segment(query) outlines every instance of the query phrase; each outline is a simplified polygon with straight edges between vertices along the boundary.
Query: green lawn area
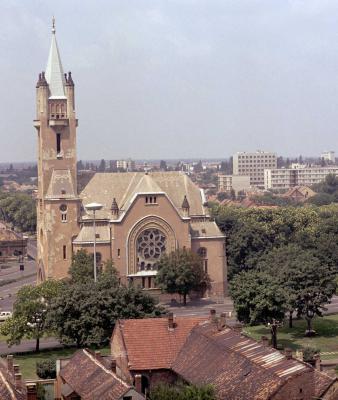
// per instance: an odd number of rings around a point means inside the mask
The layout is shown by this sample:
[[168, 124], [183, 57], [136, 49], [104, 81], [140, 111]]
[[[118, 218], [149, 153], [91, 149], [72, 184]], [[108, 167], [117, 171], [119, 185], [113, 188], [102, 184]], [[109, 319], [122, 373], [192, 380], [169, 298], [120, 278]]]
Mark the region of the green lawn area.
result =
[[[308, 338], [303, 336], [306, 329], [306, 320], [295, 320], [292, 329], [288, 328], [288, 323], [286, 320], [284, 326], [278, 329], [277, 337], [278, 341], [278, 348], [283, 349], [281, 348], [289, 347], [295, 350], [310, 346], [318, 349], [322, 352], [337, 352], [335, 355], [322, 355], [321, 359], [338, 358], [338, 318], [338, 314], [321, 317], [316, 317], [313, 323], [313, 327], [317, 333], [316, 337]], [[263, 325], [257, 326], [247, 326], [243, 329], [247, 334], [257, 340], [260, 340], [262, 335], [264, 335], [270, 338], [270, 329]]]
[[[20, 355], [14, 356], [14, 363], [20, 365], [20, 369], [24, 379], [32, 379], [37, 378], [36, 373], [36, 362], [39, 361], [52, 358], [64, 358], [69, 357], [79, 349], [75, 348], [64, 348], [66, 349], [44, 350], [38, 353], [28, 353], [24, 355]], [[110, 355], [110, 347], [106, 345], [106, 347], [99, 349], [102, 355]]]

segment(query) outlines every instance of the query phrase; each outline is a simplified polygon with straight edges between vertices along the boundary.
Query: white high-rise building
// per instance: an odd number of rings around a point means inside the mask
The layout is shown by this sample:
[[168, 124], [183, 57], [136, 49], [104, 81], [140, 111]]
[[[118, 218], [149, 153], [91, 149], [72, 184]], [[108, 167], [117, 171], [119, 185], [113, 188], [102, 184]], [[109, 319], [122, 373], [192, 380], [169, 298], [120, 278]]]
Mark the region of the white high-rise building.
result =
[[251, 186], [264, 187], [264, 169], [273, 169], [277, 168], [277, 157], [276, 153], [271, 152], [259, 151], [254, 152], [238, 152], [233, 155], [233, 174], [236, 175], [246, 176], [250, 176], [250, 182]]
[[321, 154], [321, 159], [334, 163], [335, 163], [335, 152], [333, 151], [326, 151]]

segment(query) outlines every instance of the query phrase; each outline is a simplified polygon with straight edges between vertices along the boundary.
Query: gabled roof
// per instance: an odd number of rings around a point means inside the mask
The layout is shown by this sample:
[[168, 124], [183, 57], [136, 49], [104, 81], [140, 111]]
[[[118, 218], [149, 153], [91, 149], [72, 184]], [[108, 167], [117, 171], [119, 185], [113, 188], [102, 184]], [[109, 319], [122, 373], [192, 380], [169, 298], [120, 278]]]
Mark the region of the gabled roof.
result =
[[220, 230], [216, 223], [216, 222], [208, 220], [202, 221], [196, 221], [192, 220], [190, 223], [190, 231], [192, 239], [197, 238], [212, 238], [225, 237], [225, 236]]
[[93, 353], [85, 349], [77, 351], [71, 358], [67, 365], [60, 370], [60, 375], [65, 383], [67, 383], [66, 390], [71, 393], [71, 389], [80, 396], [82, 400], [90, 400], [94, 399], [107, 400], [118, 400], [132, 388], [129, 385], [118, 377], [109, 367], [102, 357], [94, 355]]
[[169, 199], [177, 210], [183, 217], [182, 202], [185, 194], [188, 198], [190, 207], [190, 216], [197, 215], [205, 215], [204, 200], [203, 192], [197, 187], [185, 173], [179, 172], [155, 172], [146, 174], [142, 172], [129, 172], [125, 173], [96, 173], [91, 179], [80, 194], [84, 205], [94, 201], [103, 205], [103, 209], [96, 214], [98, 218], [111, 218], [111, 205], [114, 197], [115, 198], [122, 216], [127, 211], [135, 197], [139, 193], [143, 193], [165, 194]]
[[318, 399], [336, 380], [323, 373], [318, 371], [306, 363], [293, 359], [288, 359], [280, 352], [255, 341], [228, 327], [219, 331], [213, 323], [208, 321], [195, 327], [191, 332], [173, 364], [172, 369], [186, 381], [193, 384], [212, 384], [219, 399], [268, 399], [284, 385], [286, 381], [300, 374], [308, 374], [308, 381], [314, 383], [313, 396]]
[[115, 329], [120, 329], [124, 341], [129, 362], [129, 369], [135, 371], [139, 370], [170, 369], [177, 355], [193, 327], [202, 321], [205, 321], [207, 317], [175, 317], [175, 329], [168, 329], [168, 320], [165, 316], [164, 318], [153, 318], [139, 319], [119, 320]]
[[47, 65], [45, 73], [45, 77], [49, 86], [50, 94], [50, 98], [65, 98], [65, 79], [62, 65], [58, 47], [56, 39], [54, 23], [53, 21], [52, 38], [51, 43]]

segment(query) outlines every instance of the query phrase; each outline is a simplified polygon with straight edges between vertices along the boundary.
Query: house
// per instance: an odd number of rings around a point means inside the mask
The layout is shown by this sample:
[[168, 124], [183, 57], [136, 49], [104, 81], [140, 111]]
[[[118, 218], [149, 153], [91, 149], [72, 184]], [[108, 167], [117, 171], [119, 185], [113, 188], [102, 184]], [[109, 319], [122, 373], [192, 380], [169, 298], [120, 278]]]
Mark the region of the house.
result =
[[13, 355], [8, 355], [6, 359], [0, 358], [0, 400], [36, 400], [37, 398], [36, 386], [34, 383], [26, 385], [22, 379], [22, 374], [21, 376], [19, 365], [13, 364]]
[[297, 187], [290, 188], [287, 192], [282, 195], [282, 197], [289, 199], [291, 199], [297, 202], [303, 202], [316, 195], [316, 192], [315, 192], [310, 188], [306, 186], [295, 186]]
[[91, 400], [95, 399], [100, 400], [143, 400], [144, 396], [139, 393], [128, 383], [120, 378], [114, 371], [114, 365], [99, 354], [86, 349], [80, 349], [66, 362], [62, 363], [62, 360], [58, 362], [58, 396], [63, 400]]

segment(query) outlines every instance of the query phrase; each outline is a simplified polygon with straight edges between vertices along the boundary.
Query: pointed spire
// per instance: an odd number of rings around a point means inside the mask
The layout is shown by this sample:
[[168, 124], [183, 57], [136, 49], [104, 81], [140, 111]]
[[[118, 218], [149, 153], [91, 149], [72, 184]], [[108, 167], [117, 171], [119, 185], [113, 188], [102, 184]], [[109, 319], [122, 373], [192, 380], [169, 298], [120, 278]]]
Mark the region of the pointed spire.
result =
[[189, 210], [190, 208], [190, 206], [187, 198], [185, 194], [182, 204], [182, 209], [185, 210]]
[[55, 19], [53, 16], [52, 25], [52, 38], [46, 70], [46, 79], [49, 85], [50, 95], [51, 98], [65, 98], [65, 92], [64, 88], [65, 84], [65, 80], [62, 65], [58, 47], [56, 39], [55, 31]]
[[119, 209], [118, 205], [116, 201], [116, 199], [114, 196], [113, 201], [111, 207], [112, 215], [115, 217], [117, 217], [119, 213]]

